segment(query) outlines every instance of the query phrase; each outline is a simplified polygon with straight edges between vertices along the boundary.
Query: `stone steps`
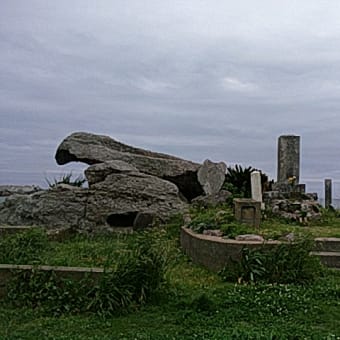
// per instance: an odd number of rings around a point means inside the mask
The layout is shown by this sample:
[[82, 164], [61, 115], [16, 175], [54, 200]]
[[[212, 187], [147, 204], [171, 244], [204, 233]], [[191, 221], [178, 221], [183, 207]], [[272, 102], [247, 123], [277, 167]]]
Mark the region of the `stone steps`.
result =
[[316, 251], [325, 252], [340, 252], [340, 238], [316, 238], [315, 241], [315, 249]]
[[329, 268], [340, 269], [340, 252], [328, 251], [315, 251], [311, 253], [311, 255], [320, 257], [321, 263]]

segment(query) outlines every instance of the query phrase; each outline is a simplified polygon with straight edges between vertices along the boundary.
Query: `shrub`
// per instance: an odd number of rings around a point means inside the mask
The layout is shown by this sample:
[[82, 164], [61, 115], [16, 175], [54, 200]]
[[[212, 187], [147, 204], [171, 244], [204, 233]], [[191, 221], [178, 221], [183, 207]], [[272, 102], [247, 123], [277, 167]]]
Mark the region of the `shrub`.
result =
[[59, 179], [55, 178], [52, 181], [47, 178], [45, 178], [46, 181], [49, 187], [50, 188], [54, 188], [59, 184], [66, 184], [78, 187], [82, 187], [86, 181], [87, 180], [80, 175], [74, 179], [72, 179], [72, 177], [73, 175], [71, 171], [70, 173], [64, 174], [59, 177]]
[[39, 262], [41, 258], [43, 251], [47, 249], [48, 245], [48, 238], [44, 230], [39, 228], [33, 228], [26, 231], [21, 232], [14, 234], [8, 235], [4, 237], [0, 240], [0, 263], [21, 264], [31, 264]]
[[[258, 170], [250, 166], [246, 168], [242, 168], [242, 166], [236, 164], [234, 168], [228, 166], [225, 179], [224, 188], [232, 193], [236, 197], [247, 198], [251, 198], [251, 173]], [[261, 181], [263, 188], [268, 182], [268, 177], [265, 173], [261, 173]]]
[[236, 281], [240, 283], [258, 282], [286, 284], [291, 283], [305, 284], [313, 280], [320, 275], [322, 268], [320, 261], [317, 257], [309, 255], [314, 246], [313, 240], [306, 238], [293, 243], [284, 243], [272, 248], [262, 248], [251, 250], [245, 247], [242, 251], [241, 261], [233, 261], [220, 272], [221, 277], [226, 281]]

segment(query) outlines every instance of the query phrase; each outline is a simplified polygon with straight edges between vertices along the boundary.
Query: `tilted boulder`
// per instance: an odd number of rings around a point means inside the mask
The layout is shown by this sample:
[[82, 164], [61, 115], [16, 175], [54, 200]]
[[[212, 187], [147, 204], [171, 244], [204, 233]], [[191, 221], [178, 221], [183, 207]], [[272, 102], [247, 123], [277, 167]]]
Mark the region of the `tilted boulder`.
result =
[[175, 184], [186, 198], [190, 200], [193, 198], [203, 194], [203, 189], [197, 178], [197, 172], [201, 165], [196, 163], [172, 156], [160, 153], [148, 151], [123, 144], [109, 137], [105, 136], [82, 132], [76, 132], [65, 138], [58, 148], [55, 157], [58, 164], [62, 165], [72, 161], [83, 162], [90, 165], [109, 161], [118, 160], [125, 162], [134, 167], [140, 172], [167, 180]]
[[105, 180], [107, 176], [113, 173], [125, 173], [138, 172], [138, 170], [133, 166], [123, 161], [117, 160], [109, 161], [102, 163], [95, 164], [88, 167], [85, 171], [85, 176], [87, 180], [90, 187], [94, 184]]
[[217, 163], [212, 162], [207, 159], [199, 169], [197, 175], [198, 180], [202, 187], [206, 195], [212, 195], [217, 194], [220, 190], [225, 180], [225, 175], [227, 167], [225, 163], [221, 162]]

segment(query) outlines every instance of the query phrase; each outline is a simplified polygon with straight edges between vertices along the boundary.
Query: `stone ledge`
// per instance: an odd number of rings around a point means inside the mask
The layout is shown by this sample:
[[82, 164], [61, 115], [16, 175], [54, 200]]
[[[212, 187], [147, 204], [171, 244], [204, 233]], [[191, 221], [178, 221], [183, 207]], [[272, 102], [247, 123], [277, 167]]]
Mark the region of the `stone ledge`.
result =
[[242, 251], [245, 246], [248, 248], [253, 249], [263, 247], [274, 247], [283, 242], [277, 241], [267, 241], [263, 242], [257, 241], [239, 241], [228, 239], [224, 239], [220, 237], [198, 234], [187, 228], [183, 227], [181, 229], [180, 242], [181, 246], [184, 251], [192, 260], [196, 264], [202, 265], [211, 270], [216, 272], [224, 268], [232, 260], [240, 260]]
[[13, 277], [17, 271], [52, 271], [56, 274], [58, 278], [63, 279], [81, 280], [85, 277], [89, 277], [94, 282], [98, 281], [100, 277], [104, 272], [104, 268], [92, 267], [77, 267], [55, 266], [38, 265], [40, 266], [29, 265], [0, 264], [0, 298], [5, 297], [7, 292], [7, 285]]
[[[274, 247], [282, 243], [281, 241], [266, 241], [262, 242], [258, 241], [240, 241], [228, 239], [224, 239], [220, 237], [194, 233], [190, 228], [181, 227], [180, 243], [183, 250], [192, 260], [196, 264], [201, 265], [211, 270], [216, 272], [224, 268], [232, 260], [236, 261], [240, 260], [243, 247], [246, 247], [252, 249], [263, 247]], [[340, 245], [340, 238], [316, 238], [316, 251], [310, 254], [320, 256], [321, 262], [325, 265], [332, 268], [340, 268], [340, 253], [338, 249]], [[323, 252], [317, 252], [317, 250], [323, 250]]]

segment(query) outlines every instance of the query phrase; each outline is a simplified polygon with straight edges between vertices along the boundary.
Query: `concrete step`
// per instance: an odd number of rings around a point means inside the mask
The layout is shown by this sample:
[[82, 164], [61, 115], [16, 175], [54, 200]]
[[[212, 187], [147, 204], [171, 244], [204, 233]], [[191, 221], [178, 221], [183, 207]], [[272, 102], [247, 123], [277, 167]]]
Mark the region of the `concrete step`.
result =
[[312, 255], [320, 257], [321, 263], [328, 267], [333, 268], [339, 268], [340, 270], [340, 252], [323, 252], [325, 251], [317, 252], [319, 251], [315, 251], [310, 254]]
[[315, 251], [328, 252], [340, 252], [340, 238], [321, 238], [321, 237], [315, 239]]

